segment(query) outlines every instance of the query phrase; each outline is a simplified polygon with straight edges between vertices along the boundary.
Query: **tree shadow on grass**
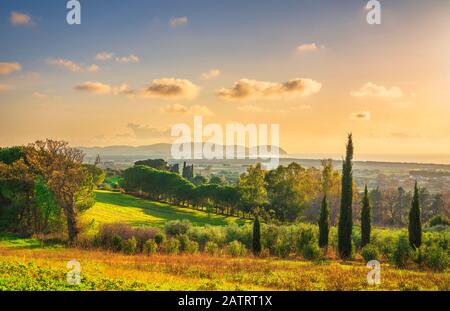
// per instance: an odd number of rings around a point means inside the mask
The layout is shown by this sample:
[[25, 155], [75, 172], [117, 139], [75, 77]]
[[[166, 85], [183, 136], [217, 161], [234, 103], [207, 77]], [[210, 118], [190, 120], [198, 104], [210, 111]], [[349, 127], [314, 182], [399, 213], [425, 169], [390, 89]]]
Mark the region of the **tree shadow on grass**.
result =
[[[155, 202], [116, 192], [96, 192], [96, 201], [100, 203], [115, 205], [125, 207], [137, 208], [145, 214], [159, 219], [157, 220], [151, 221], [152, 225], [162, 227], [167, 221], [174, 220], [187, 219], [195, 226], [204, 226], [208, 225], [225, 226], [233, 222], [241, 225], [245, 223], [245, 220], [218, 215], [212, 214], [210, 216], [205, 212], [187, 208], [177, 207], [164, 203]], [[133, 221], [129, 223], [135, 226], [142, 226], [149, 225], [149, 222], [145, 221]]]

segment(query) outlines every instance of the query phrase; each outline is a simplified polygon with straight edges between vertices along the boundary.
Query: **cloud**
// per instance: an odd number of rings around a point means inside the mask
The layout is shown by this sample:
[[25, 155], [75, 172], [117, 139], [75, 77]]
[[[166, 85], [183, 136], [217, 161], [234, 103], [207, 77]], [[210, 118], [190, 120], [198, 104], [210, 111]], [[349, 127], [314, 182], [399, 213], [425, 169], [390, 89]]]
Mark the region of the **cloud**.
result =
[[171, 131], [169, 130], [171, 129], [162, 131], [155, 128], [153, 128], [146, 126], [133, 123], [130, 123], [126, 126], [132, 131], [136, 138], [140, 139], [161, 138], [166, 137], [170, 137]]
[[140, 61], [139, 57], [133, 54], [129, 54], [131, 55], [121, 57], [117, 57], [114, 59], [118, 62], [125, 63], [135, 62], [139, 62]]
[[219, 69], [211, 69], [210, 71], [202, 73], [201, 75], [202, 79], [207, 80], [213, 79], [219, 77], [221, 73]]
[[233, 88], [229, 89], [223, 88], [217, 92], [217, 96], [227, 99], [234, 100], [257, 99], [259, 98], [264, 99], [273, 99], [285, 97], [294, 98], [302, 97], [317, 93], [320, 91], [322, 85], [319, 82], [309, 79], [296, 78], [285, 82], [279, 83], [260, 81], [246, 79], [242, 79], [236, 82]]
[[4, 84], [0, 84], [0, 92], [4, 92], [8, 91], [12, 89], [12, 86]]
[[188, 107], [184, 105], [178, 104], [174, 104], [172, 105], [166, 105], [165, 107], [161, 108], [161, 112], [170, 113], [190, 114], [195, 115], [209, 116], [213, 116], [214, 114], [207, 106], [201, 105], [195, 105]]
[[356, 97], [368, 97], [393, 98], [399, 98], [403, 96], [403, 93], [401, 89], [397, 87], [387, 88], [383, 86], [379, 86], [371, 82], [369, 82], [365, 84], [357, 91], [352, 91], [350, 92], [351, 96]]
[[15, 71], [19, 71], [22, 69], [22, 65], [18, 63], [13, 63], [1, 62], [0, 65], [0, 75], [6, 75], [11, 73]]
[[15, 26], [21, 26], [32, 25], [32, 20], [31, 16], [24, 13], [13, 11], [10, 16], [10, 23]]
[[237, 109], [244, 112], [259, 113], [264, 111], [263, 108], [257, 106], [251, 105], [243, 105], [245, 106], [241, 106], [237, 107]]
[[187, 24], [188, 20], [189, 19], [185, 16], [181, 16], [183, 17], [172, 17], [169, 22], [170, 26], [173, 28]]
[[95, 64], [90, 65], [86, 66], [74, 62], [70, 60], [58, 58], [57, 59], [49, 58], [51, 59], [47, 59], [47, 63], [57, 66], [63, 67], [73, 72], [79, 73], [82, 72], [96, 72], [99, 70], [99, 66]]
[[88, 82], [90, 81], [74, 86], [75, 90], [89, 92], [99, 94], [108, 94], [112, 92], [112, 89], [110, 85], [105, 84], [98, 82]]
[[350, 119], [353, 120], [365, 120], [367, 121], [371, 119], [371, 115], [369, 111], [360, 111], [362, 112], [358, 112], [352, 113], [350, 115]]
[[409, 133], [399, 132], [392, 132], [388, 134], [390, 135], [388, 136], [395, 138], [404, 139], [408, 139], [419, 138], [422, 136], [418, 134]]
[[45, 100], [49, 98], [49, 95], [44, 93], [36, 92], [35, 91], [32, 95], [33, 98], [40, 100]]
[[102, 61], [111, 60], [113, 58], [114, 54], [115, 53], [107, 52], [104, 51], [104, 52], [97, 53], [95, 59], [96, 57], [96, 60]]
[[192, 99], [197, 96], [198, 91], [198, 87], [194, 84], [188, 80], [172, 78], [164, 78], [160, 79], [152, 80], [152, 84], [148, 86], [139, 92], [139, 94], [145, 97], [150, 97], [168, 99]]
[[309, 43], [305, 44], [300, 44], [296, 49], [297, 51], [302, 53], [305, 52], [312, 52], [316, 51], [320, 48], [324, 48], [324, 46], [323, 45], [319, 47], [319, 46], [316, 45], [316, 43]]

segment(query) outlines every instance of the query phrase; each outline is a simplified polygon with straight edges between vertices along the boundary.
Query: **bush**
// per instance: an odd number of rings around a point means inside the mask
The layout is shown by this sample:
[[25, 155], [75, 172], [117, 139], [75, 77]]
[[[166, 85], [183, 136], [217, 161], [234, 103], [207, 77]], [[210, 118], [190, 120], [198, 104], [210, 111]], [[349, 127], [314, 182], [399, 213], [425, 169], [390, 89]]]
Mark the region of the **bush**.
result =
[[214, 242], [210, 241], [206, 243], [205, 248], [205, 252], [212, 256], [214, 256], [218, 254], [219, 252], [219, 246]]
[[185, 252], [189, 254], [193, 254], [197, 252], [199, 248], [199, 244], [195, 241], [191, 241], [189, 240], [186, 245], [185, 248]]
[[291, 244], [289, 240], [285, 237], [279, 237], [276, 242], [275, 245], [275, 254], [278, 256], [283, 258], [288, 257], [291, 252]]
[[410, 244], [408, 239], [406, 236], [402, 235], [399, 239], [397, 243], [397, 245], [392, 256], [392, 259], [394, 263], [397, 267], [404, 267], [412, 257], [413, 251]]
[[122, 238], [121, 237], [117, 235], [113, 235], [110, 241], [109, 246], [111, 250], [115, 252], [119, 252], [122, 251], [124, 243]]
[[179, 252], [180, 246], [180, 242], [178, 239], [174, 238], [170, 238], [166, 240], [162, 243], [162, 245], [163, 249], [166, 254], [178, 254]]
[[368, 244], [362, 248], [361, 252], [361, 256], [363, 257], [366, 262], [368, 262], [372, 260], [379, 260], [380, 256], [378, 248], [374, 245], [372, 244]]
[[229, 256], [234, 257], [242, 256], [245, 254], [246, 250], [245, 246], [240, 242], [235, 240], [235, 241], [230, 242], [227, 247], [227, 252]]
[[163, 234], [161, 233], [157, 233], [154, 238], [155, 243], [158, 245], [159, 245], [163, 242], [165, 238]]
[[450, 220], [448, 219], [444, 216], [438, 215], [439, 216], [435, 216], [430, 220], [429, 225], [431, 227], [437, 226], [439, 225], [446, 226], [450, 226]]
[[313, 232], [309, 227], [308, 229], [302, 230], [300, 233], [300, 235], [297, 242], [297, 249], [302, 252], [303, 252], [304, 247], [310, 244], [313, 244], [315, 239], [314, 236]]
[[426, 265], [432, 269], [436, 271], [443, 271], [448, 268], [449, 264], [449, 257], [447, 251], [446, 251], [442, 248], [438, 246], [433, 246], [429, 251], [429, 253], [426, 260]]
[[131, 255], [136, 253], [137, 252], [138, 244], [137, 240], [134, 236], [125, 241], [123, 248], [123, 251], [127, 254]]
[[321, 252], [321, 251], [319, 247], [316, 243], [310, 242], [303, 247], [302, 254], [303, 258], [307, 260], [316, 260], [320, 258]]
[[144, 254], [149, 255], [155, 254], [156, 253], [158, 249], [158, 245], [157, 244], [153, 239], [149, 239], [144, 243], [143, 250]]
[[177, 236], [185, 234], [187, 234], [191, 227], [191, 223], [187, 220], [174, 220], [176, 221], [171, 221], [167, 223], [166, 222], [165, 228], [166, 234], [170, 236]]

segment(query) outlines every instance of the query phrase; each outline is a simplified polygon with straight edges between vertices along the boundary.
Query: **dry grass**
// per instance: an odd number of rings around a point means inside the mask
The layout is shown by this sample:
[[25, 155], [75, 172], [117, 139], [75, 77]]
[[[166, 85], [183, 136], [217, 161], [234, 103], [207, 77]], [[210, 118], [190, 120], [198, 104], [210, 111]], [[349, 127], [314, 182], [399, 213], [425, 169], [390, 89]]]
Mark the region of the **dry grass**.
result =
[[[81, 263], [83, 280], [89, 284], [78, 289], [91, 290], [250, 290], [450, 290], [450, 274], [397, 269], [382, 263], [381, 286], [369, 286], [366, 281], [368, 269], [361, 263], [356, 262], [348, 263], [333, 261], [321, 263], [277, 259], [212, 257], [204, 254], [171, 256], [167, 255], [156, 255], [148, 257], [143, 255], [129, 256], [105, 251], [74, 249], [19, 249], [0, 246], [0, 288], [7, 289], [58, 289], [75, 289], [64, 284], [65, 274], [68, 270], [65, 266], [68, 260], [76, 259]], [[30, 282], [30, 274], [23, 273], [23, 280], [6, 271], [18, 269], [39, 269], [42, 282], [24, 286], [20, 284]], [[44, 278], [46, 273], [53, 276], [49, 279]]]

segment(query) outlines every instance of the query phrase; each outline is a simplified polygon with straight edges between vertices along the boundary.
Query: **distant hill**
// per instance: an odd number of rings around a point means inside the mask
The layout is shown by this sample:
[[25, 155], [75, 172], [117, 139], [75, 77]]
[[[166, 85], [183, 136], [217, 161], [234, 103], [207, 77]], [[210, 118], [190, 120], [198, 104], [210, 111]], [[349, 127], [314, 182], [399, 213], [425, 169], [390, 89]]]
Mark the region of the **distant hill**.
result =
[[[104, 157], [115, 156], [120, 156], [139, 157], [143, 156], [155, 158], [156, 157], [167, 158], [171, 158], [171, 152], [172, 144], [166, 143], [161, 143], [157, 144], [139, 146], [119, 145], [108, 146], [104, 147], [76, 147], [82, 150], [88, 158], [95, 157], [97, 154]], [[255, 147], [250, 148], [245, 148], [245, 154], [247, 155], [252, 152], [256, 152]], [[280, 155], [285, 155], [288, 153], [280, 147], [273, 147], [278, 149]], [[266, 148], [270, 151], [271, 146], [259, 146], [260, 150], [262, 154]], [[194, 151], [194, 145], [191, 146], [192, 151]], [[236, 150], [236, 144], [232, 147]], [[203, 146], [196, 146], [201, 148]], [[222, 146], [223, 149], [226, 146]], [[195, 143], [198, 144], [203, 144], [201, 143]]]

